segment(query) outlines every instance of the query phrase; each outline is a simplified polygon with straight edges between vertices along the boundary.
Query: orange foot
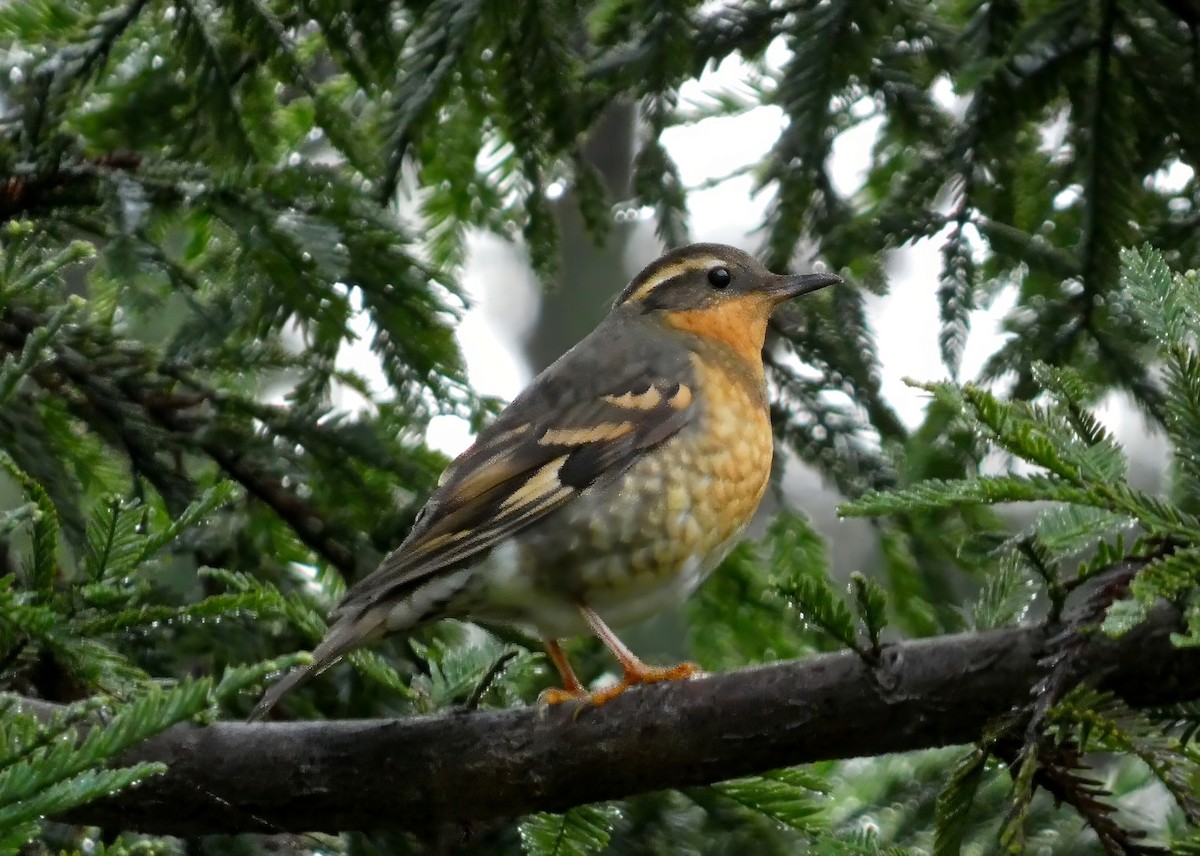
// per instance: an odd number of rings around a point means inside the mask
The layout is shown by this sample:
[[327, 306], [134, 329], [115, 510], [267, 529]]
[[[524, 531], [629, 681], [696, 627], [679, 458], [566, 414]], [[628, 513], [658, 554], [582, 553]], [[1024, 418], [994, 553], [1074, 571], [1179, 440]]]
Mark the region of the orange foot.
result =
[[578, 685], [561, 689], [547, 689], [540, 694], [539, 701], [555, 706], [572, 700], [580, 702], [580, 708], [603, 705], [632, 687], [641, 684], [650, 684], [664, 681], [683, 680], [703, 673], [696, 663], [686, 662], [669, 667], [654, 667], [637, 662], [636, 667], [627, 669], [619, 682], [611, 686], [588, 692]]

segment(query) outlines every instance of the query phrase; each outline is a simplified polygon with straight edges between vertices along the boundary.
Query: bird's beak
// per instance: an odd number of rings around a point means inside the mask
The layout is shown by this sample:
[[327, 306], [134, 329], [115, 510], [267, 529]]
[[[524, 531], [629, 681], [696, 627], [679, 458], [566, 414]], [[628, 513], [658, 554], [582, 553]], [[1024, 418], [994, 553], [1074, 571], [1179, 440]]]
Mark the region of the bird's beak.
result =
[[768, 288], [770, 295], [778, 302], [783, 302], [821, 289], [842, 282], [842, 278], [836, 274], [823, 272], [809, 274], [791, 275], [776, 275]]

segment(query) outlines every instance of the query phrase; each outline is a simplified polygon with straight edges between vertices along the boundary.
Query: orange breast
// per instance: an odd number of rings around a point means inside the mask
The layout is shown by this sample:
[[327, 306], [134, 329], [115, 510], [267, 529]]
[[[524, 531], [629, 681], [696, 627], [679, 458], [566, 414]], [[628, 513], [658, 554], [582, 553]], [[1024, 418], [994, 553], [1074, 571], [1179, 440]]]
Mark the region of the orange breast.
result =
[[[745, 528], [756, 510], [768, 484], [773, 450], [771, 425], [760, 387], [725, 351], [693, 356], [695, 384], [701, 395], [699, 418], [661, 447], [637, 462], [615, 486], [603, 527], [607, 533], [620, 533], [614, 540], [622, 545], [614, 569], [623, 565], [621, 572], [654, 577], [673, 574], [690, 561], [710, 570], [708, 556], [720, 552]], [[601, 551], [614, 545], [606, 536], [592, 546]]]
[[696, 417], [675, 436], [644, 455], [616, 479], [596, 485], [565, 506], [547, 524], [529, 528], [514, 539], [519, 564], [532, 572], [529, 588], [492, 594], [490, 607], [505, 598], [515, 613], [522, 612], [547, 635], [566, 635], [574, 631], [565, 620], [555, 624], [544, 616], [546, 604], [560, 604], [564, 615], [574, 614], [567, 608], [578, 601], [590, 604], [615, 626], [643, 618], [688, 595], [716, 565], [753, 516], [769, 482], [773, 443], [763, 384], [730, 348], [716, 344], [699, 347], [692, 357]]
[[719, 535], [721, 542], [740, 532], [755, 512], [768, 484], [773, 450], [771, 425], [761, 386], [736, 368], [726, 365], [724, 355], [693, 356], [699, 387], [704, 390], [704, 416], [689, 443], [690, 469], [699, 476], [693, 511], [702, 527]]

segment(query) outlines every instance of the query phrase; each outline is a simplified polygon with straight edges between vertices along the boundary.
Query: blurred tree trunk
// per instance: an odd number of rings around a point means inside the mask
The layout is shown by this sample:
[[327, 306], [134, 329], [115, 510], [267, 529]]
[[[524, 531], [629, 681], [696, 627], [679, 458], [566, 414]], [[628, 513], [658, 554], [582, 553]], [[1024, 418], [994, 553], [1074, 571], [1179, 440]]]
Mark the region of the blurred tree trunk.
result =
[[[587, 334], [606, 313], [612, 298], [626, 280], [629, 272], [623, 259], [623, 252], [632, 229], [631, 224], [615, 222], [604, 244], [599, 247], [584, 225], [575, 192], [572, 188], [555, 203], [554, 210], [561, 237], [562, 266], [558, 284], [544, 292], [537, 323], [525, 344], [525, 353], [534, 372], [540, 371]], [[584, 158], [602, 174], [609, 198], [615, 201], [629, 197], [632, 168], [636, 106], [628, 101], [617, 101], [606, 110], [584, 145]]]

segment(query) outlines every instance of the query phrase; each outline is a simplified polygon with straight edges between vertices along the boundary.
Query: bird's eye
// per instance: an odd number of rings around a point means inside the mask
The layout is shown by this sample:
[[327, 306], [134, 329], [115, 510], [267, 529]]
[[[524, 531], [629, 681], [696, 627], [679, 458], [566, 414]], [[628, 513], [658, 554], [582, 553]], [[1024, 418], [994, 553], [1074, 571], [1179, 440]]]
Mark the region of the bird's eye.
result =
[[732, 277], [729, 271], [723, 267], [716, 267], [709, 271], [707, 277], [710, 284], [716, 288], [724, 288], [730, 284]]

